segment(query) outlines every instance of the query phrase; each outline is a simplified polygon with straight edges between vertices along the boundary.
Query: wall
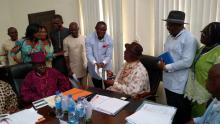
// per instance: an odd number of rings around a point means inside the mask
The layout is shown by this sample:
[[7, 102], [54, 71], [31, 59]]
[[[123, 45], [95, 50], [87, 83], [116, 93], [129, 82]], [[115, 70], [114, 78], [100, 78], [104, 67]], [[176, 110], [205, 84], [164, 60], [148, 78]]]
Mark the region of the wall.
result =
[[1, 45], [4, 40], [8, 39], [7, 30], [7, 29], [10, 25], [11, 27], [12, 21], [10, 14], [11, 16], [11, 12], [9, 8], [9, 4], [8, 0], [1, 0], [0, 3], [0, 16], [1, 14], [0, 23], [0, 47]]
[[144, 49], [143, 54], [155, 55], [154, 54], [154, 42], [153, 44], [154, 38], [154, 1], [152, 0], [122, 0], [123, 26], [123, 35], [124, 43], [129, 43], [133, 41], [134, 40], [138, 40], [141, 45], [142, 45]]
[[18, 29], [19, 37], [20, 38], [25, 35], [25, 30], [28, 24], [28, 14], [51, 10], [55, 10], [56, 13], [62, 15], [63, 17], [64, 22], [64, 26], [68, 26], [70, 22], [74, 20], [78, 22], [78, 9], [76, 5], [77, 0], [1, 0], [0, 3], [0, 14], [5, 16], [1, 17], [0, 30], [0, 42], [1, 42], [8, 38], [8, 37], [5, 32], [9, 26], [13, 26], [17, 28]]

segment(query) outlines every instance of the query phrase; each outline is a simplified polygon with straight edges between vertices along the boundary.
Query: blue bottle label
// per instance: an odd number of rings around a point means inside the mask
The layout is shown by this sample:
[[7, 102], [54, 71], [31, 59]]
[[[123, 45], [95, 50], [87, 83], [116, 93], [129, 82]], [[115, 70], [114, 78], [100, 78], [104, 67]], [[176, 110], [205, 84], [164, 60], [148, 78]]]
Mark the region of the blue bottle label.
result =
[[61, 102], [57, 102], [56, 101], [55, 106], [57, 109], [61, 109], [62, 105], [61, 107]]

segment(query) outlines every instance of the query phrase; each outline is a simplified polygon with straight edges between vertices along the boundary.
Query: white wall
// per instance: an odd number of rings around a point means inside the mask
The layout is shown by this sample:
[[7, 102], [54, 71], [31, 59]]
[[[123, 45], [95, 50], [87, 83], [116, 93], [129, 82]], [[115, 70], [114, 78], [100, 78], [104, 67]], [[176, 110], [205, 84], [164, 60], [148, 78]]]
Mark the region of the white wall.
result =
[[69, 23], [73, 21], [77, 21], [78, 23], [78, 9], [76, 5], [75, 4], [76, 0], [1, 0], [0, 3], [0, 15], [2, 15], [0, 22], [0, 42], [8, 38], [6, 31], [9, 26], [13, 26], [17, 28], [19, 34], [19, 38], [23, 36], [24, 36], [26, 27], [27, 27], [28, 23], [28, 14], [52, 10], [55, 10], [56, 13], [62, 15], [63, 17], [64, 22], [64, 26], [68, 27]]
[[0, 16], [1, 14], [0, 21], [0, 47], [2, 42], [4, 42], [2, 41], [8, 39], [7, 30], [8, 27], [11, 26], [12, 26], [12, 20], [10, 14], [11, 16], [11, 12], [9, 8], [9, 4], [8, 0], [1, 0], [0, 3]]
[[133, 41], [134, 40], [138, 40], [141, 45], [142, 45], [144, 49], [143, 54], [155, 55], [154, 54], [154, 9], [154, 0], [122, 0], [123, 26], [123, 35], [124, 43], [129, 43]]

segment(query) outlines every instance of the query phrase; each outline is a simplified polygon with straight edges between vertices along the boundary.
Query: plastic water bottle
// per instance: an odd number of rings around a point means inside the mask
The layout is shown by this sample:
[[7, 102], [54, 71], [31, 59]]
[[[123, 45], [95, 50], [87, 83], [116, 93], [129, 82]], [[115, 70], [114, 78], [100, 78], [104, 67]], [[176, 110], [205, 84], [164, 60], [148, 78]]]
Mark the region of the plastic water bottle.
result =
[[68, 112], [68, 96], [62, 96], [62, 109], [64, 114]]
[[80, 121], [81, 120], [84, 118], [85, 114], [85, 107], [83, 103], [83, 99], [80, 97], [78, 97], [77, 104], [76, 105], [77, 115]]
[[92, 113], [92, 107], [91, 103], [86, 100], [88, 99], [83, 99], [83, 102], [85, 110], [85, 115], [84, 120], [86, 123], [91, 121]]
[[62, 96], [59, 91], [56, 91], [55, 102], [55, 110], [56, 116], [58, 119], [62, 119], [63, 117], [62, 104]]
[[72, 100], [72, 95], [68, 95], [68, 123], [71, 124], [78, 124], [78, 122], [76, 112], [76, 107], [75, 109], [76, 105], [73, 99]]

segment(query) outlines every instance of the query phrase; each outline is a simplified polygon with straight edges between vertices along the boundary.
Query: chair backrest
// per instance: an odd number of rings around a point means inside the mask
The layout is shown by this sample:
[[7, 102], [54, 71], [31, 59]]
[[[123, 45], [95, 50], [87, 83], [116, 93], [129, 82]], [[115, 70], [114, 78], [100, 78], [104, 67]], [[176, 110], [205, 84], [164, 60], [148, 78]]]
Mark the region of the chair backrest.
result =
[[158, 64], [159, 59], [156, 57], [148, 55], [143, 55], [140, 59], [141, 62], [144, 66], [148, 72], [148, 73], [150, 84], [151, 91], [150, 92], [151, 95], [156, 95], [157, 90], [160, 82], [162, 79], [162, 71], [159, 69]]
[[32, 69], [32, 64], [28, 63], [23, 63], [25, 64], [18, 64], [10, 66], [9, 66], [8, 70], [8, 74], [10, 82], [11, 85], [13, 89], [18, 96], [20, 96], [20, 92], [19, 92], [21, 84], [23, 81], [28, 72], [30, 72]]

